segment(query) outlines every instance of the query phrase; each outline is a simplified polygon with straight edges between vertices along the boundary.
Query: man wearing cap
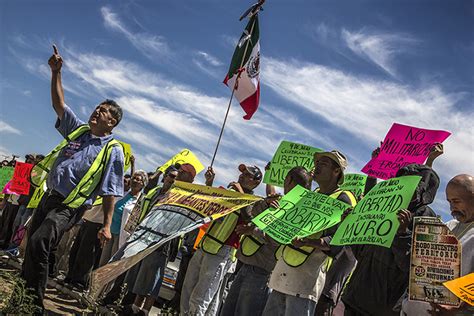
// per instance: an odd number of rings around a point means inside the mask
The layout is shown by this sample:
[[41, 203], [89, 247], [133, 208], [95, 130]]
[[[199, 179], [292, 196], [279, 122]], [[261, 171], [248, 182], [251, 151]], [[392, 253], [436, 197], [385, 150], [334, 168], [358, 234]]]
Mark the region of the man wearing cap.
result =
[[[193, 315], [216, 315], [220, 299], [219, 294], [219, 290], [226, 274], [231, 266], [236, 249], [239, 247], [239, 235], [234, 231], [237, 225], [243, 222], [242, 218], [246, 218], [245, 210], [240, 210], [229, 214], [211, 223], [200, 243], [199, 248], [192, 257], [187, 270], [181, 294], [180, 309], [181, 313]], [[242, 164], [237, 167], [241, 173], [237, 182], [231, 182], [227, 187], [240, 193], [253, 194], [254, 189], [259, 185], [262, 179], [262, 173], [257, 166], [249, 166]], [[211, 167], [206, 173], [206, 185], [212, 185], [215, 175]]]
[[[276, 254], [278, 260], [269, 280], [269, 287], [273, 290], [269, 297], [263, 313], [268, 316], [281, 315], [314, 315], [316, 304], [322, 294], [329, 266], [331, 265], [331, 258], [336, 258], [343, 247], [328, 246], [337, 227], [333, 227], [303, 239], [295, 239], [291, 245], [281, 245]], [[348, 208], [356, 203], [355, 197], [349, 192], [340, 190], [339, 185], [343, 182], [344, 171], [347, 166], [347, 160], [343, 154], [338, 151], [334, 150], [330, 152], [316, 153], [314, 157], [315, 168], [314, 173], [314, 179], [320, 187], [315, 191], [347, 203]]]
[[[320, 315], [328, 316], [332, 315], [333, 310], [340, 300], [340, 295], [344, 286], [355, 266], [357, 262], [349, 247], [345, 246], [346, 247], [331, 247], [337, 251], [333, 253], [332, 262], [328, 271], [327, 272], [324, 288], [317, 303], [315, 314]], [[315, 153], [315, 163], [324, 164], [326, 157], [330, 159], [330, 163], [335, 163], [342, 171], [338, 179], [338, 185], [342, 184], [344, 179], [344, 175], [343, 171], [347, 168], [347, 160], [343, 154], [338, 151], [334, 150], [328, 153]], [[341, 200], [344, 200], [353, 207], [356, 202], [351, 192], [346, 192], [341, 194], [342, 196]], [[325, 241], [328, 245], [330, 241], [330, 237], [324, 237]], [[320, 177], [320, 169], [315, 176]], [[321, 185], [318, 190], [321, 194]], [[347, 202], [346, 197], [350, 199], [349, 203]], [[318, 182], [324, 182], [321, 178]], [[333, 233], [336, 228], [335, 226], [332, 230]]]

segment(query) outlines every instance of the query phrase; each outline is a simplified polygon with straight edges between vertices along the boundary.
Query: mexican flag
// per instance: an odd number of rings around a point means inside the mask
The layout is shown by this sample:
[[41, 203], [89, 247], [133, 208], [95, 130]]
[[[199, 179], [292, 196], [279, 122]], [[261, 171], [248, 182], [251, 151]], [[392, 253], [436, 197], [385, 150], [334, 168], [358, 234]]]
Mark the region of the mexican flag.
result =
[[230, 66], [224, 82], [231, 90], [235, 88], [234, 94], [242, 107], [246, 114], [243, 118], [249, 120], [256, 111], [258, 107], [260, 95], [259, 75], [260, 67], [259, 25], [258, 24], [258, 14], [254, 14], [250, 19], [242, 35], [234, 52]]

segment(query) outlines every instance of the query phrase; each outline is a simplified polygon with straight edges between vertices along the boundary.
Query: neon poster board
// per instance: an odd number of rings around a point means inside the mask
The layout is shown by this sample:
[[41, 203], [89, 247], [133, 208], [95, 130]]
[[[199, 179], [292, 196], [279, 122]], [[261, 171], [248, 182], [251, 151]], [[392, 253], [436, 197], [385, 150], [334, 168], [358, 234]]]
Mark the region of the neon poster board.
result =
[[387, 179], [395, 177], [397, 171], [404, 166], [415, 163], [419, 164], [423, 164], [429, 155], [431, 149], [435, 143], [442, 143], [451, 133], [446, 131], [425, 129], [394, 123], [387, 134], [380, 148], [380, 152], [378, 156], [372, 159], [363, 167], [361, 171], [373, 177], [386, 180]]

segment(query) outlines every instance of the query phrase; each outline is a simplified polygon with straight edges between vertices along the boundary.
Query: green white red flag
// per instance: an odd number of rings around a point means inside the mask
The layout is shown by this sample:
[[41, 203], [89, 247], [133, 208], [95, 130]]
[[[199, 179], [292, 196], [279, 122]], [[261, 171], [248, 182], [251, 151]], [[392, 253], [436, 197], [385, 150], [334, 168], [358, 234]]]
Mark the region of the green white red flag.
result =
[[233, 55], [230, 67], [224, 82], [231, 90], [235, 88], [234, 94], [242, 107], [246, 114], [243, 118], [249, 120], [256, 111], [258, 107], [260, 95], [260, 86], [259, 82], [260, 62], [259, 28], [258, 21], [258, 14], [254, 14], [250, 19], [244, 31], [241, 36]]

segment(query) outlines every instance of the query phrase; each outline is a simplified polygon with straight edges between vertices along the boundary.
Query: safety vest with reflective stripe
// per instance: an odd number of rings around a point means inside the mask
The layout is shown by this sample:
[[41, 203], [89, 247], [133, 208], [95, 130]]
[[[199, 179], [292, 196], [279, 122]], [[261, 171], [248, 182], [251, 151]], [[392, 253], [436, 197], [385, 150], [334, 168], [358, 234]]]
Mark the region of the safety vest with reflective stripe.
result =
[[144, 198], [141, 207], [141, 211], [139, 219], [140, 223], [148, 213], [152, 207], [156, 202], [156, 199], [160, 193], [162, 187], [161, 186], [157, 186], [149, 191], [148, 192], [146, 196]]
[[221, 221], [216, 221], [212, 222], [208, 229], [206, 233], [203, 237], [200, 244], [200, 248], [205, 252], [211, 254], [217, 254], [218, 252], [227, 241], [233, 232], [238, 222], [240, 214], [238, 210], [225, 216], [225, 218]]
[[[101, 181], [105, 168], [110, 158], [114, 146], [121, 146], [119, 142], [113, 139], [112, 139], [103, 147], [93, 162], [89, 169], [69, 195], [65, 199], [62, 203], [74, 209], [80, 207], [89, 198]], [[87, 125], [82, 125], [73, 131], [40, 162], [32, 168], [31, 175], [31, 183], [37, 187], [41, 187], [46, 180], [50, 170], [58, 157], [60, 152], [71, 140], [75, 140], [86, 132], [90, 131], [90, 127]]]
[[[289, 266], [296, 267], [300, 266], [305, 263], [308, 258], [312, 253], [316, 249], [309, 246], [305, 246], [298, 248], [290, 244], [287, 245], [280, 245], [280, 246], [275, 253], [277, 260], [281, 258], [286, 262]], [[339, 190], [328, 196], [337, 200], [340, 194], [345, 193], [349, 197], [352, 207], [356, 206], [357, 201], [353, 194], [349, 191]], [[322, 231], [308, 237], [312, 239], [317, 239], [322, 236], [323, 232]], [[328, 268], [332, 261], [332, 260], [327, 260]], [[315, 191], [318, 192], [319, 188]]]

